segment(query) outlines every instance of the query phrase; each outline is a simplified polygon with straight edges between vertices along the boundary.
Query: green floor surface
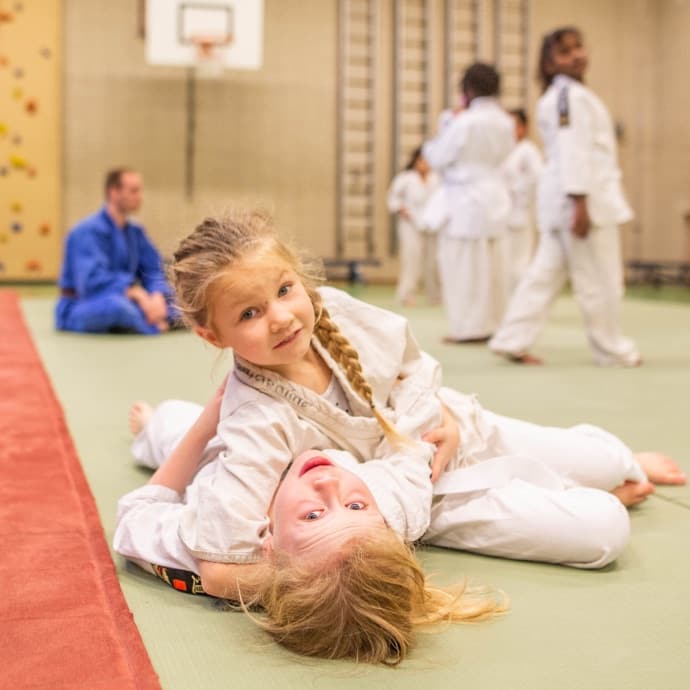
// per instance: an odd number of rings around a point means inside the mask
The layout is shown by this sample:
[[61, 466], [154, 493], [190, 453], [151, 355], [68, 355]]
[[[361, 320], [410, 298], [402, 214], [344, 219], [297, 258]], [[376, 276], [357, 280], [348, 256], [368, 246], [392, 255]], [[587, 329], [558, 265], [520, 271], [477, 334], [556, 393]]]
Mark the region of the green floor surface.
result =
[[[665, 487], [632, 513], [633, 537], [622, 559], [600, 573], [489, 558], [437, 549], [423, 550], [423, 561], [442, 583], [464, 576], [502, 588], [511, 596], [512, 609], [505, 617], [484, 624], [452, 626], [437, 635], [422, 635], [410, 659], [396, 670], [347, 663], [304, 660], [284, 652], [265, 639], [243, 614], [216, 611], [210, 599], [181, 595], [116, 558], [122, 586], [164, 690], [359, 688], [499, 690], [687, 690], [690, 679], [690, 489]], [[422, 346], [443, 362], [446, 384], [478, 395], [486, 408], [546, 424], [569, 425], [586, 421], [607, 427], [638, 449], [660, 449], [676, 456], [689, 472], [690, 305], [628, 300], [623, 311], [627, 332], [638, 341], [646, 363], [637, 370], [603, 369], [592, 366], [576, 307], [570, 298], [561, 298], [535, 351], [549, 362], [544, 368], [515, 367], [491, 355], [484, 346], [443, 346], [444, 320], [440, 308], [405, 309]], [[107, 539], [112, 539], [116, 498], [146, 480], [147, 474], [133, 465], [128, 452], [127, 410], [132, 401], [143, 398], [154, 403], [171, 396], [204, 401], [228, 365], [191, 334], [176, 332], [160, 338], [89, 336], [53, 332], [51, 299], [25, 298], [22, 307], [60, 399], [103, 521]], [[391, 290], [369, 288], [358, 295], [392, 308]]]

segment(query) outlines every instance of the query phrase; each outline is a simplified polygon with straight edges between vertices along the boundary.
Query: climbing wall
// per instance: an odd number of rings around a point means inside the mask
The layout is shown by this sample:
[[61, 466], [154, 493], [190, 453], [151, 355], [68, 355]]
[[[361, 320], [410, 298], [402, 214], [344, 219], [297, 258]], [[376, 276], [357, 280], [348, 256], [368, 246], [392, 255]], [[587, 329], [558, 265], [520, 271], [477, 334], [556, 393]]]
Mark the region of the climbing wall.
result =
[[60, 41], [61, 0], [0, 0], [0, 282], [54, 280], [58, 273], [61, 249], [60, 216]]

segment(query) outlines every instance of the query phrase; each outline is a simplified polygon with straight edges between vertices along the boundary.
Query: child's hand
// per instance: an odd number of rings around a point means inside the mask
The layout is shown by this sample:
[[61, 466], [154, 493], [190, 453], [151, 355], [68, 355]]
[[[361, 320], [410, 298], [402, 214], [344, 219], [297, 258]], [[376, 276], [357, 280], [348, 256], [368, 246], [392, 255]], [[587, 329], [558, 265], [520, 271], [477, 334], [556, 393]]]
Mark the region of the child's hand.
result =
[[206, 405], [196, 423], [196, 424], [203, 432], [209, 441], [215, 436], [220, 417], [220, 411], [226, 385], [229, 374], [224, 377], [223, 381]]
[[591, 223], [587, 207], [586, 197], [582, 196], [573, 197], [574, 203], [574, 208], [573, 221], [571, 229], [575, 237], [584, 238], [589, 234]]
[[442, 422], [441, 426], [423, 435], [422, 439], [427, 442], [435, 444], [437, 449], [433, 459], [431, 467], [432, 471], [431, 478], [432, 483], [437, 481], [445, 469], [451, 458], [455, 456], [460, 444], [460, 433], [457, 421], [443, 404], [442, 407]]

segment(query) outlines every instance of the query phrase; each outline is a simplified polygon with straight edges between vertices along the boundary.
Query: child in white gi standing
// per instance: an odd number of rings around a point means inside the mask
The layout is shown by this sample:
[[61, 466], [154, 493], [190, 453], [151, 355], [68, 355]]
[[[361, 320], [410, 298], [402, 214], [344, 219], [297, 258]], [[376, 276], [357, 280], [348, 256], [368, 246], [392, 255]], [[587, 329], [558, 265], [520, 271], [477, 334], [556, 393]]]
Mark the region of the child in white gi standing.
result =
[[638, 366], [642, 361], [634, 342], [624, 336], [620, 324], [620, 309], [623, 292], [623, 278], [618, 225], [633, 219], [621, 187], [613, 123], [605, 105], [582, 83], [588, 62], [581, 32], [572, 26], [554, 30], [543, 38], [539, 69], [545, 89], [537, 108], [538, 124], [545, 148], [546, 161], [538, 187], [538, 225], [540, 236], [537, 251], [524, 278], [513, 295], [504, 319], [489, 345], [492, 350], [518, 363], [538, 364], [542, 362], [529, 352], [544, 324], [552, 303], [569, 278], [582, 314], [595, 363], [603, 365]]
[[511, 198], [512, 205], [506, 238], [507, 265], [509, 273], [509, 289], [511, 294], [526, 271], [533, 253], [535, 241], [534, 214], [537, 182], [543, 166], [541, 153], [534, 143], [527, 137], [528, 129], [528, 120], [526, 112], [521, 108], [509, 111], [514, 121], [517, 144], [502, 166], [502, 170]]
[[447, 342], [455, 343], [485, 341], [492, 335], [503, 315], [507, 297], [505, 259], [503, 246], [510, 210], [510, 198], [499, 168], [514, 147], [513, 122], [497, 101], [501, 78], [492, 66], [477, 62], [467, 69], [460, 84], [466, 108], [455, 116], [447, 117], [445, 126], [434, 139], [425, 143], [422, 153], [429, 163], [441, 176], [445, 203], [446, 221], [439, 230], [438, 252], [443, 302], [449, 324]]
[[422, 215], [427, 202], [439, 184], [439, 177], [430, 167], [422, 155], [421, 146], [412, 153], [410, 160], [405, 169], [394, 177], [389, 190], [387, 200], [389, 211], [397, 216], [397, 230], [400, 264], [396, 295], [398, 302], [406, 306], [413, 306], [421, 276], [427, 299], [430, 304], [438, 304], [440, 300], [440, 288], [437, 258], [437, 234], [423, 224]]

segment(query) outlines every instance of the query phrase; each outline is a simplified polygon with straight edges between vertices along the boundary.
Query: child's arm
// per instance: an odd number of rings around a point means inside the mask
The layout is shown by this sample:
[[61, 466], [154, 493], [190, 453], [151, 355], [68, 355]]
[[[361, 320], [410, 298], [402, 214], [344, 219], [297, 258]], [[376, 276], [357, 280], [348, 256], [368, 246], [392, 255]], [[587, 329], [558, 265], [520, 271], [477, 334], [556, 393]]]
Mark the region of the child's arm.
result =
[[182, 495], [196, 473], [205, 448], [211, 439], [215, 436], [220, 414], [220, 407], [225, 388], [226, 380], [221, 384], [203, 410], [201, 414], [171, 454], [152, 476], [148, 483], [166, 486]]
[[442, 170], [455, 162], [466, 143], [466, 127], [462, 117], [457, 117], [452, 119], [444, 129], [433, 139], [425, 143], [423, 147], [423, 155], [431, 167], [436, 170]]
[[409, 212], [406, 206], [405, 197], [405, 189], [406, 181], [404, 173], [400, 173], [394, 178], [388, 193], [387, 200], [388, 210], [394, 214], [399, 213], [402, 217], [407, 218], [409, 217]]
[[561, 181], [563, 190], [574, 202], [571, 230], [578, 237], [585, 238], [589, 232], [591, 226], [587, 204], [587, 197], [590, 192], [590, 184], [595, 177], [592, 170], [593, 124], [585, 93], [574, 88], [569, 88], [559, 94], [559, 107], [561, 111], [558, 133], [558, 143], [561, 166]]
[[263, 562], [243, 564], [231, 563], [221, 563], [206, 561], [199, 561], [199, 572], [205, 593], [217, 597], [245, 603], [251, 600], [261, 588], [262, 583], [270, 576], [270, 568], [267, 563]]

